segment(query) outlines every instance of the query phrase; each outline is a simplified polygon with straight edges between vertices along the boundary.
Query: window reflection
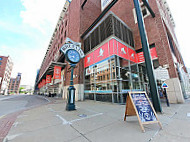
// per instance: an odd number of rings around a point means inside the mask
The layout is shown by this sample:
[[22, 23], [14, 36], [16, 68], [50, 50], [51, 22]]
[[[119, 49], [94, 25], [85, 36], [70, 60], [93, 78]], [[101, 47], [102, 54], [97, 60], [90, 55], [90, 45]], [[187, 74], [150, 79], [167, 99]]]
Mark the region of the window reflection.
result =
[[104, 60], [91, 66], [86, 68], [85, 71], [85, 90], [88, 91], [87, 94], [89, 93], [102, 94], [102, 95], [107, 94], [111, 94], [117, 93], [121, 94], [130, 90], [131, 89], [145, 90], [145, 83], [147, 83], [147, 78], [146, 69], [144, 65], [135, 63], [122, 58], [118, 57], [114, 55], [106, 60]]

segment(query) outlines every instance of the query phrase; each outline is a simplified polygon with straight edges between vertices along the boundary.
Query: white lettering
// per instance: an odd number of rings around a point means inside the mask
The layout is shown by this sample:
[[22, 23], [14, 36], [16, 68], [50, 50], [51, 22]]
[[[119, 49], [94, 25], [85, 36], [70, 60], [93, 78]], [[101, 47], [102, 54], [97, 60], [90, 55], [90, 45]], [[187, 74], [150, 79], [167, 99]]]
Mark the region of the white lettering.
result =
[[[81, 48], [82, 47], [80, 47], [75, 44], [64, 44], [61, 48], [60, 50], [65, 54], [67, 51], [67, 50], [72, 49], [76, 50], [80, 55], [81, 58], [85, 57], [84, 56], [84, 54]], [[78, 45], [80, 45], [79, 43]]]

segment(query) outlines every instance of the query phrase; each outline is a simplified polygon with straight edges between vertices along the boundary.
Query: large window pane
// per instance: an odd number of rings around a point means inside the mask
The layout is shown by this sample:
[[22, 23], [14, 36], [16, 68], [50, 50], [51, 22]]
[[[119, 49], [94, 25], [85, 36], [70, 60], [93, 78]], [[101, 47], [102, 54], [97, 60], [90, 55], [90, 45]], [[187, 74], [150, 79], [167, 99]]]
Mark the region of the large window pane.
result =
[[110, 80], [110, 65], [107, 59], [106, 61], [104, 61], [100, 63], [95, 66], [95, 81], [98, 82]]
[[137, 89], [137, 90], [141, 89], [140, 86], [139, 82], [132, 82], [133, 84], [133, 89]]
[[126, 90], [130, 89], [130, 82], [128, 81], [122, 81], [122, 90]]
[[124, 80], [130, 80], [130, 77], [131, 73], [129, 69], [129, 67], [125, 67], [120, 69], [121, 75], [121, 79]]
[[138, 64], [133, 64], [133, 62], [131, 62], [131, 72], [133, 73], [137, 73], [138, 72], [137, 65]]

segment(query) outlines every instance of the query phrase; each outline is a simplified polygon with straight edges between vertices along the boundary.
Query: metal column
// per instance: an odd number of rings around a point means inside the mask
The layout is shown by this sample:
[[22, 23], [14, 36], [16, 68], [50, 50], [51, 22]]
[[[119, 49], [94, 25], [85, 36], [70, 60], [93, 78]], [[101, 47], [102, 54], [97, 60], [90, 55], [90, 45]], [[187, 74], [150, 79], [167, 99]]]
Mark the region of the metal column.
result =
[[145, 62], [147, 70], [148, 77], [149, 79], [150, 89], [153, 105], [156, 111], [158, 112], [162, 112], [162, 109], [160, 103], [160, 98], [159, 98], [157, 86], [153, 71], [153, 66], [150, 54], [149, 47], [149, 46], [146, 33], [143, 19], [141, 9], [139, 2], [139, 0], [133, 0], [134, 2], [135, 9], [136, 11], [138, 24], [141, 40], [142, 47], [145, 60]]

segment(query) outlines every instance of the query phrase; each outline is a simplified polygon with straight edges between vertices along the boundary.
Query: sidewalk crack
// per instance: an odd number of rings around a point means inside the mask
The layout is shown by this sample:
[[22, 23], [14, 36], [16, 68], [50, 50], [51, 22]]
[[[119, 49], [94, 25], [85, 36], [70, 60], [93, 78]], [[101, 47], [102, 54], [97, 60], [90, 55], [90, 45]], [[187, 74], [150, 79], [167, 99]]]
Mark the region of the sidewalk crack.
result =
[[83, 134], [72, 125], [70, 124], [71, 127], [83, 137], [89, 142], [93, 142], [90, 140]]

